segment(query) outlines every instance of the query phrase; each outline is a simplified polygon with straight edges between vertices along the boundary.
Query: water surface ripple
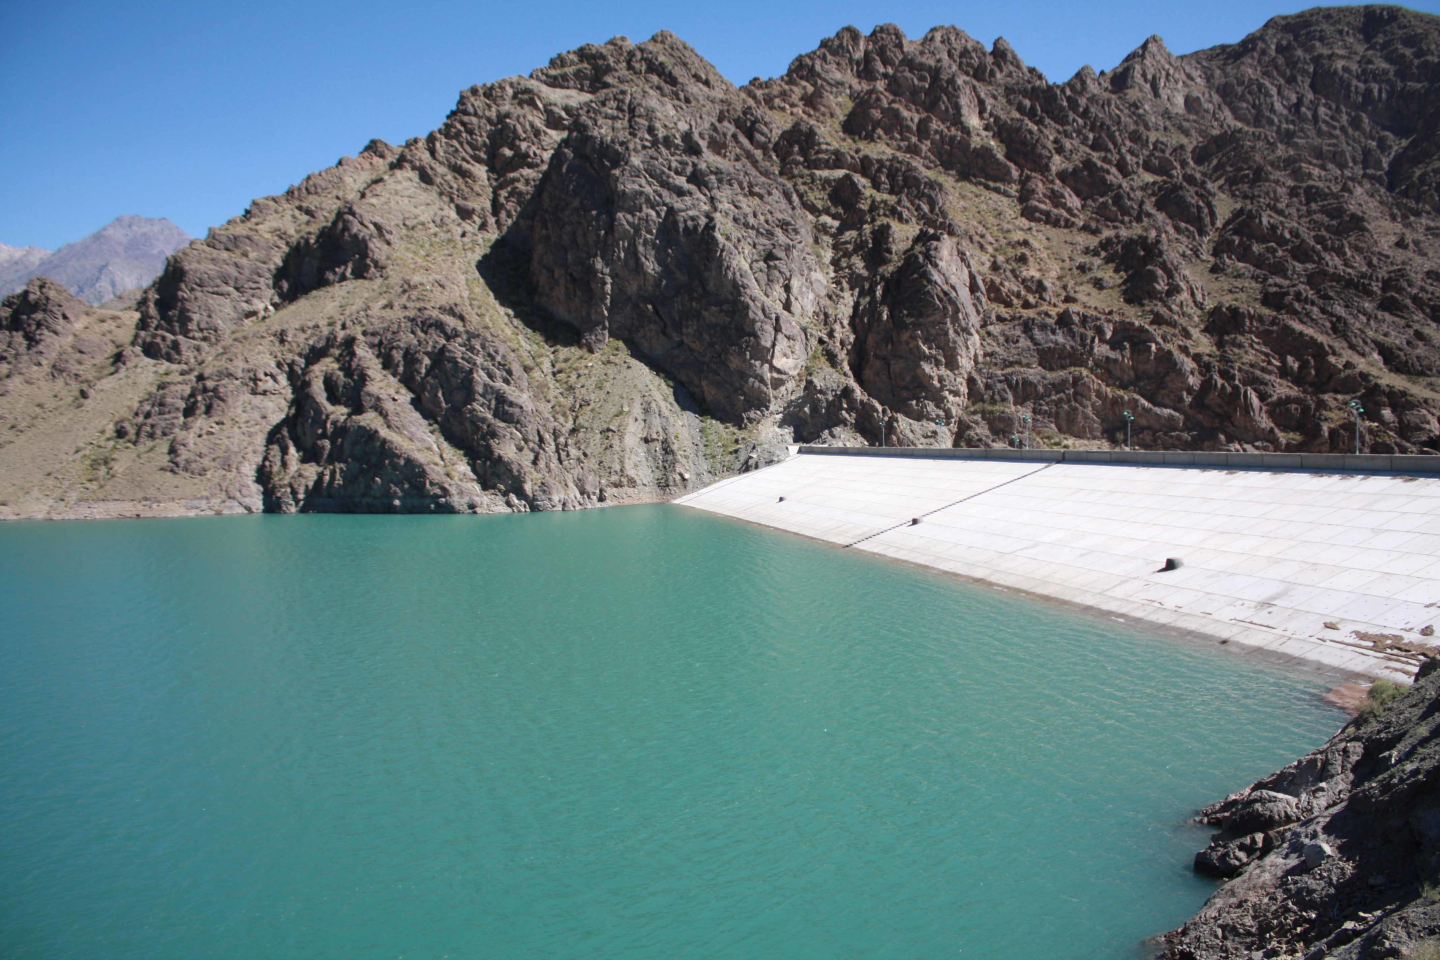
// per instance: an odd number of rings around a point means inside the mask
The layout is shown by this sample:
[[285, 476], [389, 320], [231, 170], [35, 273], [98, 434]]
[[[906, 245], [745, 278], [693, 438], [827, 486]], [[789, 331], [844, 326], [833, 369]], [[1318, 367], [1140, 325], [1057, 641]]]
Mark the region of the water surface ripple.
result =
[[274, 517], [0, 525], [0, 958], [932, 958], [1132, 958], [1141, 939], [1184, 920], [1213, 888], [1188, 870], [1203, 834], [1184, 823], [1194, 809], [1313, 748], [1343, 719], [1318, 701], [1316, 685], [1213, 650], [883, 560], [676, 507], [651, 506], [567, 514], [491, 517]]

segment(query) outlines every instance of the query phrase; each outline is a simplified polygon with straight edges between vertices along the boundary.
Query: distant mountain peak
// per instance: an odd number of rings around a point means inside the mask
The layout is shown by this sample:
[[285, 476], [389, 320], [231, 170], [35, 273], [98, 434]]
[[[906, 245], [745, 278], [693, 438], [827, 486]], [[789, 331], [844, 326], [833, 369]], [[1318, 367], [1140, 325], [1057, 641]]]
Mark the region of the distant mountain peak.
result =
[[31, 246], [23, 247], [15, 247], [0, 243], [0, 272], [16, 269], [25, 269], [32, 265], [40, 262], [50, 255], [50, 251]]
[[192, 238], [168, 219], [123, 214], [95, 232], [52, 253], [35, 247], [18, 248], [0, 244], [0, 295], [18, 291], [33, 277], [46, 276], [60, 283], [81, 300], [93, 305], [105, 302], [123, 291], [146, 286], [161, 272], [168, 256], [189, 243]]

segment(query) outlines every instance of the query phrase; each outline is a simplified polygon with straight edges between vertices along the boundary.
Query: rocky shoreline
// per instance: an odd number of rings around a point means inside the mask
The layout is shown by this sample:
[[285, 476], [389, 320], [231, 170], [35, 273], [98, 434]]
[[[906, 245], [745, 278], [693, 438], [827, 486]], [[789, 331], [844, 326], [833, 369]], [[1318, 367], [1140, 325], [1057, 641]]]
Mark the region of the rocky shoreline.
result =
[[1196, 871], [1228, 879], [1189, 923], [1162, 936], [1159, 960], [1274, 960], [1280, 958], [1359, 960], [1432, 957], [1440, 947], [1440, 673], [1431, 659], [1412, 688], [1381, 709], [1364, 711], [1319, 749], [1245, 789], [1201, 810], [1198, 821], [1218, 828], [1209, 846], [1196, 855]]

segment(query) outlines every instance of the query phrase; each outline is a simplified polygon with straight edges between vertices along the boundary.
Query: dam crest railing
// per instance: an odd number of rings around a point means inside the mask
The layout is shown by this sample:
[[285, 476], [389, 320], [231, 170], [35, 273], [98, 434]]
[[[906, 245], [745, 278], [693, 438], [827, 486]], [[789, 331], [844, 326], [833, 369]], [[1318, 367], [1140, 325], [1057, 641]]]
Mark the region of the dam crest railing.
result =
[[1281, 453], [1193, 451], [1081, 450], [1042, 449], [918, 447], [856, 447], [813, 445], [791, 445], [796, 453], [818, 455], [997, 460], [1037, 462], [1196, 467], [1207, 468], [1415, 474], [1440, 474], [1440, 455]]

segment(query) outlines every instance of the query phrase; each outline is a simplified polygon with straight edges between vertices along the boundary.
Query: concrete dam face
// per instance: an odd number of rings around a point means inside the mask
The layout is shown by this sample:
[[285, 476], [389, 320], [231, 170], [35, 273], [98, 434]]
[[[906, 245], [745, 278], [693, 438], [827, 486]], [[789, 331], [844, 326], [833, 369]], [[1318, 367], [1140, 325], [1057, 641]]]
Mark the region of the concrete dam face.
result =
[[[1059, 453], [1027, 459], [975, 451], [876, 451], [805, 448], [782, 463], [715, 483], [675, 502], [1010, 588], [1190, 632], [1241, 649], [1342, 673], [1410, 679], [1425, 655], [1440, 648], [1440, 475], [1069, 462]], [[1245, 463], [1244, 455], [1228, 455], [1226, 463]]]

